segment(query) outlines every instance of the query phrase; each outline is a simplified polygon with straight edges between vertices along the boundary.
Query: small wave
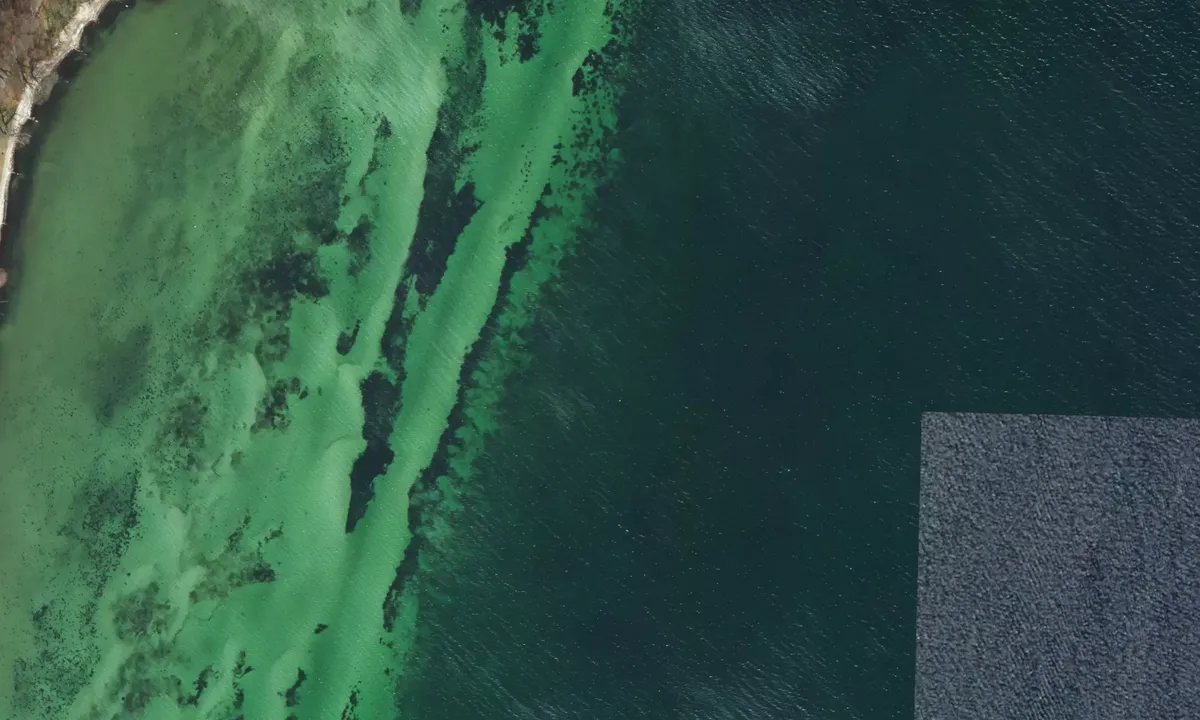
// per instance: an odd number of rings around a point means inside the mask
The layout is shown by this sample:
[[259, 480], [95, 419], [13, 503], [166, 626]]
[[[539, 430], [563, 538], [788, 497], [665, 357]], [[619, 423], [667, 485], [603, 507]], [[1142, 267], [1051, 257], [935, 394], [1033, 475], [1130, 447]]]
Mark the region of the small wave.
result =
[[825, 107], [842, 93], [851, 77], [847, 67], [835, 57], [828, 37], [836, 32], [836, 18], [826, 13], [816, 14], [811, 24], [797, 23], [793, 12], [769, 7], [744, 7], [706, 0], [695, 3], [676, 0], [672, 15], [678, 19], [680, 38], [687, 64], [679, 70], [695, 76], [688, 79], [701, 87], [696, 96], [747, 112], [755, 112], [764, 106], [787, 112], [809, 114]]

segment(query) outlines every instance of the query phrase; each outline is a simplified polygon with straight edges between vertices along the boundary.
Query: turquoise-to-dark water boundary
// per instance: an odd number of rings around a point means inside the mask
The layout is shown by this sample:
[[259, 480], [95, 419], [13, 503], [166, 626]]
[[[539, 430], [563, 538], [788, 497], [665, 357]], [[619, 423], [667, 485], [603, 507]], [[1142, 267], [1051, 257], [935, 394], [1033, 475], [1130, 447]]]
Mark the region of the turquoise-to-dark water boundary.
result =
[[486, 490], [492, 501], [470, 531], [490, 562], [442, 579], [448, 600], [425, 608], [435, 633], [422, 717], [472, 718], [512, 694], [536, 717], [671, 718], [912, 718], [920, 415], [924, 410], [1195, 417], [1200, 410], [1200, 188], [1192, 113], [1200, 96], [1200, 30], [1193, 12], [1170, 4], [881, 2], [735, 3], [676, 0], [650, 9], [622, 110], [622, 171], [601, 197], [597, 235], [567, 264], [533, 344], [532, 361], [506, 407], [512, 418], [489, 451]]

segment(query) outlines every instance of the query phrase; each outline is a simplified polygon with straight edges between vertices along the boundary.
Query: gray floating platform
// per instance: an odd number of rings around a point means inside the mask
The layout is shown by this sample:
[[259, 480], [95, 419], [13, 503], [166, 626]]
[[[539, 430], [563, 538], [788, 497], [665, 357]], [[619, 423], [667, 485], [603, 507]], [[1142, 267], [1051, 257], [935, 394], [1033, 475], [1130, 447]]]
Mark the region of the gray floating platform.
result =
[[917, 720], [1055, 719], [1130, 720], [1200, 718], [1200, 421], [970, 414], [926, 414], [922, 422], [922, 441], [915, 707]]

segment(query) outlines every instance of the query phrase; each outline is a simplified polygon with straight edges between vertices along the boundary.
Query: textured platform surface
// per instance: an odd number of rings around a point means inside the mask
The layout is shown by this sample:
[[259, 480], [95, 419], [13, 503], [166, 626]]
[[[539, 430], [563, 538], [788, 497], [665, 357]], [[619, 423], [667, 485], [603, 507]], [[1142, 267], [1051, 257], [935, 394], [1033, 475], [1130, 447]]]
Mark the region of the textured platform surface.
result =
[[1072, 718], [1200, 718], [1200, 421], [928, 413], [922, 420], [922, 444], [916, 700], [917, 720]]

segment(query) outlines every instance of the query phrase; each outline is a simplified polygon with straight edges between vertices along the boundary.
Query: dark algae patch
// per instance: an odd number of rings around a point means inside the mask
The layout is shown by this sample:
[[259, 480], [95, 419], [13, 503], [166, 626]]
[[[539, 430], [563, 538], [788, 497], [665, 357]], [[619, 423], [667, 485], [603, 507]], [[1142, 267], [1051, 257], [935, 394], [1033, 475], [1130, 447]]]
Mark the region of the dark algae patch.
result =
[[315, 300], [329, 294], [329, 287], [320, 270], [315, 251], [292, 248], [290, 250], [278, 253], [251, 275], [248, 289], [251, 296], [259, 298], [271, 308], [281, 308], [289, 304], [298, 296], [304, 296]]
[[[467, 0], [466, 4], [469, 15], [487, 25], [493, 37], [504, 44], [509, 32], [515, 32], [517, 36], [518, 59], [522, 62], [528, 61], [537, 53], [540, 39], [539, 21], [545, 13], [549, 11], [553, 4], [550, 0]], [[509, 23], [515, 19], [514, 25]]]
[[374, 481], [386, 472], [395, 456], [390, 446], [390, 438], [400, 406], [400, 385], [389, 380], [385, 372], [375, 371], [362, 381], [361, 390], [364, 411], [366, 416], [363, 431], [366, 447], [353, 464], [350, 475], [351, 492], [347, 514], [346, 532], [351, 533], [367, 511], [367, 507], [374, 495]]
[[285, 699], [285, 703], [287, 707], [294, 707], [299, 703], [298, 694], [300, 688], [307, 678], [307, 676], [303, 669], [298, 669], [296, 679], [292, 686], [288, 688], [284, 695]]
[[202, 670], [194, 683], [193, 690], [189, 695], [178, 695], [177, 704], [182, 707], [187, 706], [197, 706], [204, 692], [208, 687], [214, 676], [214, 671], [211, 665]]
[[405, 376], [404, 367], [405, 345], [412, 328], [412, 320], [404, 314], [410, 286], [408, 282], [403, 280], [395, 287], [393, 295], [393, 308], [386, 322], [381, 339], [381, 353], [388, 369], [395, 375], [397, 384], [402, 383]]
[[395, 456], [390, 446], [390, 438], [401, 407], [401, 390], [405, 376], [404, 369], [405, 347], [411, 328], [411, 320], [404, 315], [410, 284], [403, 278], [394, 289], [392, 309], [379, 342], [386, 370], [375, 370], [364, 379], [360, 387], [365, 419], [362, 435], [367, 444], [352, 466], [350, 476], [351, 494], [347, 511], [346, 533], [351, 533], [364, 516], [374, 493], [374, 481], [386, 472]]
[[256, 421], [252, 430], [282, 430], [287, 428], [291, 422], [289, 411], [289, 403], [307, 396], [307, 392], [302, 387], [299, 378], [294, 377], [289, 380], [278, 380], [273, 384], [260, 404]]
[[[463, 147], [464, 136], [481, 104], [486, 69], [477, 41], [468, 43], [467, 57], [458, 65], [446, 68], [450, 89], [447, 97], [439, 108], [434, 132], [427, 150], [427, 167], [416, 232], [406, 269], [416, 280], [418, 293], [424, 298], [433, 293], [446, 269], [446, 263], [459, 236], [480, 205], [474, 194], [474, 184], [468, 181], [458, 188], [457, 183], [463, 163], [473, 150]], [[463, 27], [469, 38], [479, 33], [479, 28], [468, 19]]]
[[351, 691], [351, 693], [342, 711], [340, 720], [359, 720], [359, 716], [357, 710], [359, 703], [359, 694], [357, 690]]
[[349, 331], [344, 331], [340, 333], [337, 341], [336, 350], [339, 355], [345, 356], [351, 351], [357, 338], [360, 329], [361, 321], [356, 321], [354, 327]]
[[96, 412], [102, 423], [109, 424], [114, 420], [118, 410], [132, 401], [141, 388], [152, 340], [152, 329], [147, 325], [141, 325], [119, 339], [104, 343], [96, 359], [94, 386], [97, 397]]
[[143, 588], [128, 595], [119, 603], [113, 613], [114, 628], [121, 639], [131, 643], [149, 634], [159, 634], [167, 630], [171, 606], [160, 597], [160, 586], [152, 582]]
[[371, 254], [370, 242], [373, 229], [373, 224], [367, 215], [362, 215], [356, 225], [346, 237], [347, 247], [351, 256], [351, 261], [349, 272], [352, 277], [358, 275], [370, 260]]

